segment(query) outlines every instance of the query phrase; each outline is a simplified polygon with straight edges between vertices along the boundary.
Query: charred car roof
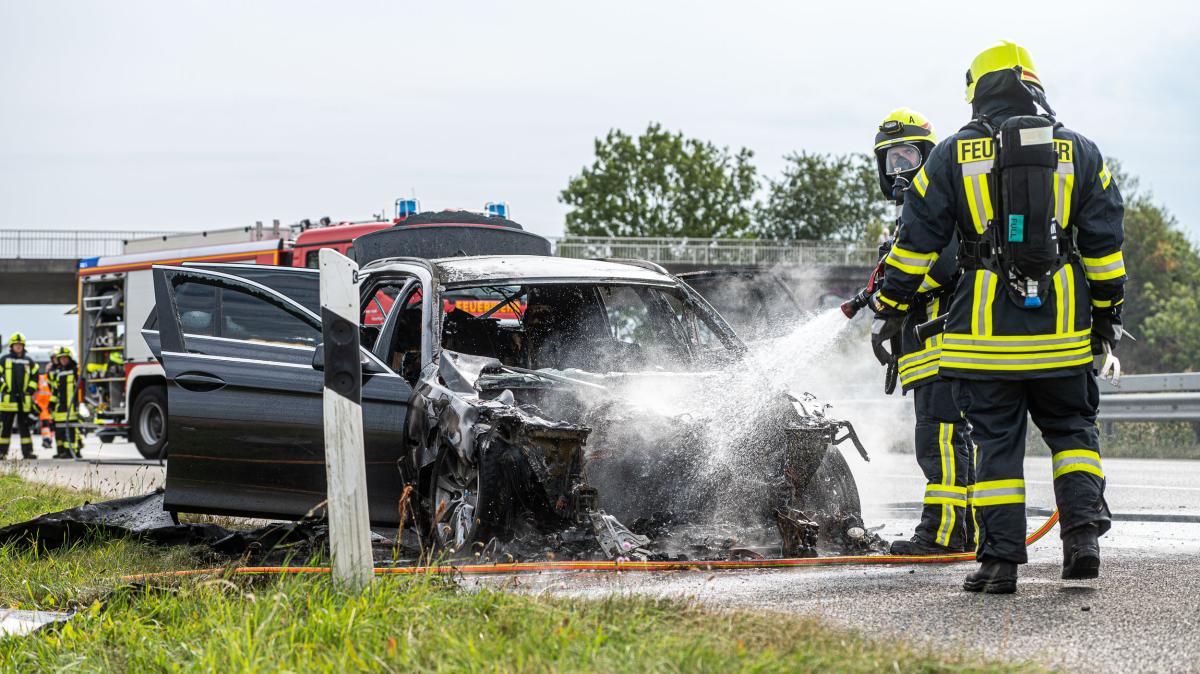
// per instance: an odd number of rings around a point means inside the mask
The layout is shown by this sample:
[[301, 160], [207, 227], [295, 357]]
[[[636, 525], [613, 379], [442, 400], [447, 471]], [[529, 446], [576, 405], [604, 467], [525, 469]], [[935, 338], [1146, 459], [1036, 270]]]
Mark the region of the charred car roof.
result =
[[522, 255], [494, 255], [484, 256], [445, 258], [430, 260], [411, 258], [392, 258], [375, 261], [365, 266], [362, 272], [367, 273], [385, 269], [391, 263], [414, 263], [436, 272], [440, 281], [446, 285], [548, 282], [561, 282], [612, 281], [630, 283], [674, 286], [680, 283], [669, 274], [647, 265], [625, 262]]

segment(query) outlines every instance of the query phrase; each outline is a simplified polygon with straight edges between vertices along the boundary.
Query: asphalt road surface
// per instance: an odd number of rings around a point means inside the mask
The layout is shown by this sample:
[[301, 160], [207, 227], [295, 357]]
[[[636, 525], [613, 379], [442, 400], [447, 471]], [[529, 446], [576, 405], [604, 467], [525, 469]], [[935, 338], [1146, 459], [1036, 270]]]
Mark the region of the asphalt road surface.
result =
[[[1031, 660], [1049, 666], [1087, 672], [1200, 671], [1200, 476], [1200, 461], [1106, 459], [1107, 496], [1117, 521], [1102, 542], [1102, 577], [1095, 581], [1060, 581], [1061, 549], [1055, 530], [1030, 549], [1030, 563], [1022, 568], [1018, 594], [1010, 596], [983, 596], [960, 591], [961, 578], [974, 567], [970, 564], [812, 568], [785, 571], [628, 573], [619, 576], [551, 574], [466, 579], [465, 584], [497, 585], [580, 597], [629, 592], [690, 599], [714, 606], [818, 615], [876, 635], [982, 652], [993, 657]], [[83, 461], [7, 461], [0, 465], [34, 480], [96, 490], [114, 496], [142, 493], [163, 483], [164, 468], [143, 461], [131, 444], [102, 445], [91, 438], [85, 448]], [[923, 484], [913, 459], [900, 454], [876, 454], [868, 465], [851, 452], [848, 456], [864, 497], [865, 519], [887, 539], [910, 536]], [[1035, 457], [1025, 462], [1030, 508], [1053, 508], [1049, 458]], [[1031, 516], [1031, 529], [1043, 520]]]
[[[1022, 568], [1018, 594], [1006, 596], [975, 595], [960, 590], [962, 578], [975, 564], [813, 568], [783, 571], [640, 573], [613, 575], [542, 574], [505, 578], [470, 578], [467, 583], [518, 587], [528, 591], [590, 597], [616, 593], [636, 593], [693, 600], [712, 606], [816, 615], [883, 637], [926, 642], [936, 647], [961, 648], [1004, 659], [1031, 660], [1043, 665], [1084, 672], [1200, 672], [1200, 461], [1105, 459], [1110, 508], [1120, 518], [1102, 541], [1102, 577], [1094, 581], [1060, 581], [1061, 551], [1057, 528], [1030, 549], [1030, 563]], [[880, 532], [887, 540], [910, 536], [922, 483], [914, 461], [901, 455], [877, 456], [869, 465], [848, 454], [860, 484], [868, 525], [884, 525]], [[1049, 458], [1030, 458], [1025, 464], [1030, 507], [1054, 508]], [[1031, 516], [1031, 530], [1045, 519]], [[909, 511], [896, 504], [911, 503]]]

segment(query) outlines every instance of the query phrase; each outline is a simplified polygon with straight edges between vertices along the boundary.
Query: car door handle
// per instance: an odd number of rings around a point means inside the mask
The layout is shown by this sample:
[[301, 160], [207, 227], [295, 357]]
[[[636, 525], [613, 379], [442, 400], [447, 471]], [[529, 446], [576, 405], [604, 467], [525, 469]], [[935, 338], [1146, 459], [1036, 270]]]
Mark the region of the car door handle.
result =
[[217, 390], [224, 387], [226, 384], [223, 380], [215, 376], [203, 373], [190, 372], [177, 375], [174, 379], [175, 383], [186, 390], [198, 392], [205, 392]]

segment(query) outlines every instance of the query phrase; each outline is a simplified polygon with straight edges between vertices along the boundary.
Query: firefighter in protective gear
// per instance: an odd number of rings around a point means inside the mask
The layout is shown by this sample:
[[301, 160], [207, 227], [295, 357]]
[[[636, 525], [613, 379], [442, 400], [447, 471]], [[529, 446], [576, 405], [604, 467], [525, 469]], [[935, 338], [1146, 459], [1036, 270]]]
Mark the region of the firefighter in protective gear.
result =
[[[962, 551], [973, 544], [973, 528], [967, 509], [967, 491], [971, 475], [966, 428], [956, 407], [949, 382], [939, 378], [940, 334], [922, 341], [916, 335], [916, 326], [945, 313], [958, 273], [956, 262], [958, 240], [956, 235], [939, 253], [939, 259], [925, 275], [908, 307], [875, 306], [903, 312], [904, 318], [900, 328], [899, 380], [904, 392], [913, 391], [916, 418], [915, 443], [917, 461], [926, 479], [921, 518], [912, 539], [893, 541], [890, 550], [891, 554], [906, 555], [943, 554]], [[908, 108], [899, 108], [891, 112], [879, 125], [874, 147], [881, 189], [886, 197], [901, 206], [910, 185], [937, 142], [934, 128], [924, 116]], [[885, 279], [895, 268], [890, 265], [885, 268]]]
[[901, 232], [889, 255], [881, 302], [902, 305], [912, 302], [925, 276], [956, 232], [960, 238], [959, 266], [963, 273], [954, 293], [941, 345], [940, 376], [953, 380], [956, 402], [970, 425], [977, 473], [968, 497], [975, 513], [980, 569], [966, 578], [964, 590], [1003, 593], [1015, 591], [1018, 564], [1026, 563], [1024, 456], [1027, 416], [1031, 416], [1053, 453], [1053, 482], [1064, 545], [1063, 579], [1097, 577], [1099, 569], [1098, 537], [1110, 527], [1096, 423], [1098, 391], [1092, 367], [1092, 338], [1115, 342], [1112, 325], [1119, 326], [1125, 274], [1123, 259], [1123, 200], [1099, 150], [1090, 139], [1057, 123], [1048, 123], [1028, 143], [1052, 143], [1056, 168], [1046, 168], [1045, 211], [1063, 236], [1053, 239], [1067, 260], [1046, 278], [1048, 293], [1039, 306], [1018, 305], [1007, 280], [996, 273], [993, 242], [1000, 236], [1019, 241], [1019, 220], [992, 222], [1007, 205], [995, 197], [1006, 185], [998, 180], [1007, 148], [997, 148], [988, 130], [1018, 116], [1035, 116], [1038, 107], [1052, 115], [1037, 71], [1026, 49], [1004, 41], [979, 54], [967, 75], [967, 98], [973, 108], [973, 122], [938, 145], [913, 182], [903, 213]]
[[48, 373], [51, 387], [50, 409], [54, 426], [57, 451], [53, 458], [65, 459], [75, 458], [79, 452], [78, 407], [78, 369], [72, 351], [69, 347], [64, 346], [55, 350]]
[[11, 335], [8, 341], [9, 351], [0, 358], [0, 425], [0, 445], [3, 449], [3, 455], [7, 456], [14, 426], [19, 433], [22, 456], [27, 459], [35, 458], [32, 442], [30, 417], [38, 384], [38, 365], [30, 359], [25, 351], [25, 337], [19, 332]]

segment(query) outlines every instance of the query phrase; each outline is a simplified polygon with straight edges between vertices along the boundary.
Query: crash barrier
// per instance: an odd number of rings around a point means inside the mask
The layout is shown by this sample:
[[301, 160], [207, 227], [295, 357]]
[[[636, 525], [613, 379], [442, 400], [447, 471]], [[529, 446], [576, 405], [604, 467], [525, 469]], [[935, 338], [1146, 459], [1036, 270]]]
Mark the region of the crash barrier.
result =
[[872, 268], [878, 261], [877, 247], [851, 243], [796, 240], [729, 239], [638, 237], [598, 237], [568, 236], [555, 240], [555, 254], [560, 257], [588, 259], [601, 258], [618, 258], [646, 260], [662, 264], [727, 265], [742, 266], [785, 264], [798, 266], [817, 265], [839, 265]]
[[[851, 555], [828, 557], [699, 561], [559, 561], [469, 564], [464, 565], [442, 564], [423, 566], [389, 567], [376, 567], [373, 572], [380, 575], [391, 574], [411, 575], [426, 574], [474, 575], [580, 571], [617, 573], [631, 572], [740, 570], [883, 564], [943, 564], [976, 561], [975, 552], [966, 552], [946, 555]], [[122, 576], [122, 582], [139, 582], [159, 578], [206, 575], [239, 574], [257, 575], [270, 574], [330, 574], [330, 567], [234, 567], [160, 572]], [[1031, 546], [1045, 536], [1059, 522], [1059, 514], [1056, 509], [1047, 520], [1026, 538], [1026, 547]]]
[[1119, 387], [1115, 387], [1106, 381], [1100, 381], [1100, 402], [1099, 417], [1102, 422], [1135, 421], [1161, 422], [1166, 421], [1200, 421], [1200, 373], [1172, 373], [1162, 374], [1128, 375], [1121, 377]]
[[125, 242], [129, 240], [170, 235], [179, 232], [165, 231], [101, 230], [96, 231], [80, 230], [36, 230], [0, 229], [0, 259], [70, 259], [74, 260], [99, 256], [119, 255], [123, 253]]

